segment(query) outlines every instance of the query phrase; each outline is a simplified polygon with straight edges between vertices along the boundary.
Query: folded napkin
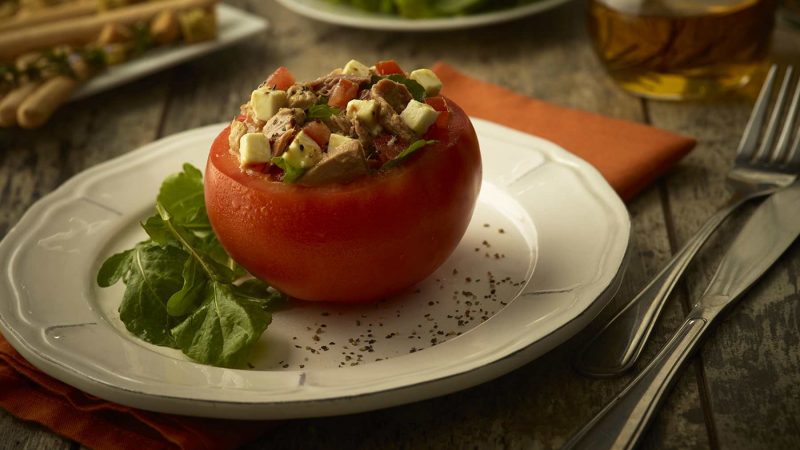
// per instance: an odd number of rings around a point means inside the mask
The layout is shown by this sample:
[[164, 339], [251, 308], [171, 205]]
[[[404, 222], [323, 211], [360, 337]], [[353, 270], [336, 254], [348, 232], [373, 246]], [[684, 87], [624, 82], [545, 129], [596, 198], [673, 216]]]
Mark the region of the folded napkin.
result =
[[645, 125], [607, 117], [583, 111], [561, 107], [515, 93], [492, 84], [476, 80], [461, 73], [444, 63], [437, 63], [433, 68], [443, 83], [443, 95], [452, 99], [471, 116], [491, 121], [550, 140], [585, 160], [598, 169], [623, 199], [628, 200], [676, 163], [693, 148], [695, 140]]
[[[0, 408], [22, 419], [39, 423], [59, 434], [91, 448], [140, 449], [232, 449], [257, 437], [273, 426], [271, 422], [230, 421], [193, 418], [142, 411], [101, 400], [64, 384], [40, 372], [23, 358], [0, 335]], [[519, 95], [494, 85], [472, 79], [443, 64], [437, 64], [434, 69], [445, 84], [444, 93], [462, 106], [468, 114], [496, 122], [549, 139], [595, 165], [624, 198], [628, 199], [686, 154], [694, 144], [693, 140], [642, 125], [556, 106]]]

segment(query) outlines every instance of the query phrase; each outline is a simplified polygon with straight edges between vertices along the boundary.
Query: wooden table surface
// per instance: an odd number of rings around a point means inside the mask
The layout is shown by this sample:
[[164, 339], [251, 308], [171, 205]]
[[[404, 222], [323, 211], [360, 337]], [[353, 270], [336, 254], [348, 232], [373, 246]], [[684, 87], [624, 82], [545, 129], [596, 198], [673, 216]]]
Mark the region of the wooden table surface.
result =
[[[633, 224], [630, 265], [619, 298], [632, 296], [728, 196], [724, 178], [753, 101], [744, 98], [704, 103], [669, 103], [641, 100], [618, 90], [602, 70], [588, 43], [583, 2], [574, 2], [538, 16], [488, 28], [442, 33], [403, 34], [345, 29], [313, 22], [287, 11], [273, 1], [239, 0], [230, 3], [269, 19], [272, 29], [263, 37], [66, 106], [42, 129], [31, 132], [2, 130], [0, 140], [0, 236], [4, 236], [30, 205], [78, 172], [170, 134], [229, 119], [254, 86], [278, 65], [286, 65], [301, 79], [311, 78], [354, 57], [365, 62], [394, 57], [407, 67], [422, 67], [442, 59], [477, 77], [553, 103], [653, 125], [695, 137], [699, 146], [676, 169], [628, 204]], [[646, 436], [642, 448], [800, 449], [800, 244], [795, 244], [717, 327], [681, 376]], [[353, 416], [287, 421], [247, 448], [272, 448], [436, 448], [557, 448], [622, 388], [631, 376], [600, 380], [582, 377], [571, 368], [570, 359], [585, 333], [518, 370], [472, 389], [413, 404]], [[734, 220], [707, 246], [670, 302], [638, 369], [651, 358], [678, 324], [711, 275], [725, 244], [742, 220]], [[61, 449], [81, 447], [34, 424], [23, 422], [0, 410], [0, 448]], [[800, 32], [780, 23], [773, 39], [774, 60], [800, 64]]]

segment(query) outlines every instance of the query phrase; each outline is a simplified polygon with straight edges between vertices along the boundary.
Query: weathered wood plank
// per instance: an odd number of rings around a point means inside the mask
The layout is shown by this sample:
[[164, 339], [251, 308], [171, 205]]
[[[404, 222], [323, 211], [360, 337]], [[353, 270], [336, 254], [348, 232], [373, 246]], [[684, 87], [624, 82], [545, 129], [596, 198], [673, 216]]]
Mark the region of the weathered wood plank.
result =
[[[0, 238], [11, 228], [31, 204], [57, 187], [71, 176], [87, 168], [136, 148], [155, 139], [166, 93], [161, 76], [140, 81], [81, 101], [63, 108], [45, 128], [32, 132], [4, 131], [1, 140], [3, 146], [0, 156], [0, 215]], [[21, 422], [0, 409], [0, 448], [50, 449], [71, 448], [71, 444], [43, 428]]]
[[29, 450], [40, 450], [44, 449], [61, 450], [71, 450], [73, 446], [71, 442], [60, 437], [50, 432], [37, 424], [22, 421], [12, 416], [4, 410], [0, 409], [0, 449]]
[[[800, 445], [800, 365], [800, 336], [797, 270], [800, 263], [800, 246], [795, 245], [722, 322], [711, 336], [701, 352], [714, 427], [721, 448], [793, 448]], [[749, 116], [750, 102], [733, 102], [697, 104], [651, 104], [651, 117], [656, 125], [684, 132], [699, 138], [699, 147], [667, 182], [672, 213], [670, 219], [678, 241], [683, 243], [729, 195], [725, 188], [724, 177], [735, 152], [738, 136]], [[743, 220], [739, 218], [724, 228], [692, 267], [687, 283], [691, 298], [696, 299], [713, 273], [722, 252]], [[775, 40], [781, 44], [776, 49], [778, 61], [800, 63], [800, 37], [782, 29]]]

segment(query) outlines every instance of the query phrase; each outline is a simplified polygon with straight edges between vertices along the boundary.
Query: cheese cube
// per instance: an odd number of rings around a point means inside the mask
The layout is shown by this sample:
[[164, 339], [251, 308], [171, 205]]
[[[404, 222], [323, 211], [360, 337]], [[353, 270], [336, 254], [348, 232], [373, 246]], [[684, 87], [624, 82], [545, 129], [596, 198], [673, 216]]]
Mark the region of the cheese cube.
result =
[[308, 169], [317, 164], [322, 158], [323, 154], [319, 145], [308, 135], [302, 130], [289, 146], [282, 156], [285, 162], [289, 165], [295, 168]]
[[416, 134], [421, 135], [425, 133], [428, 129], [436, 120], [439, 114], [432, 106], [419, 102], [415, 100], [411, 100], [401, 114], [401, 118]]
[[363, 100], [355, 99], [348, 102], [346, 109], [347, 116], [352, 119], [354, 117], [368, 128], [374, 128], [377, 124], [377, 118], [378, 110], [377, 103], [373, 100]]
[[419, 83], [425, 90], [427, 96], [437, 96], [442, 87], [441, 81], [433, 71], [429, 69], [418, 69], [411, 72], [409, 78]]
[[330, 135], [328, 146], [328, 153], [335, 153], [335, 149], [346, 143], [351, 142], [356, 140], [354, 139], [340, 134], [334, 133]]
[[275, 115], [279, 110], [287, 105], [288, 101], [288, 97], [285, 91], [279, 90], [272, 90], [268, 88], [260, 88], [255, 90], [251, 94], [250, 105], [256, 119], [263, 121], [267, 121]]
[[370, 70], [367, 66], [360, 62], [356, 60], [350, 60], [345, 66], [342, 73], [349, 75], [353, 75], [366, 77], [370, 77]]
[[269, 162], [271, 158], [271, 153], [270, 142], [264, 134], [260, 133], [247, 133], [242, 136], [239, 141], [239, 152], [240, 166], [243, 167]]

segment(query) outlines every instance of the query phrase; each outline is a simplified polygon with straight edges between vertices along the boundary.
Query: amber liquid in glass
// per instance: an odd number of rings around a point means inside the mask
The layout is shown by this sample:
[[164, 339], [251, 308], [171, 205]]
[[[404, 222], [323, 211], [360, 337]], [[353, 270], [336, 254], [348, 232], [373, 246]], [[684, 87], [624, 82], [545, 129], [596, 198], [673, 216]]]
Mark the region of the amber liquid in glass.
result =
[[693, 99], [717, 96], [746, 85], [765, 62], [774, 21], [776, 0], [590, 0], [589, 28], [596, 50], [607, 70], [617, 83], [628, 90], [646, 97], [668, 99]]

